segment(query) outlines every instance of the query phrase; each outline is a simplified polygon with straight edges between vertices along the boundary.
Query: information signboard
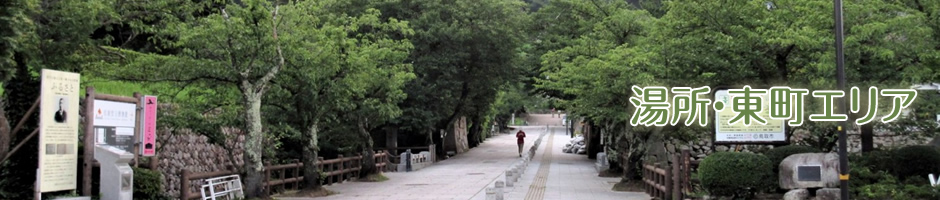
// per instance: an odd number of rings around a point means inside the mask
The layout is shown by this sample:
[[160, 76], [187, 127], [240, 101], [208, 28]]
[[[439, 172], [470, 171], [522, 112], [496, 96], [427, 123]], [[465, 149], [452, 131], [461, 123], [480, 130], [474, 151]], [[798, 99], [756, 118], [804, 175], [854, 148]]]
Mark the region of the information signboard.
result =
[[717, 144], [735, 144], [758, 143], [786, 143], [785, 120], [774, 120], [770, 118], [769, 109], [770, 104], [768, 95], [758, 95], [763, 98], [762, 105], [762, 112], [756, 114], [764, 119], [768, 122], [764, 125], [754, 122], [748, 126], [744, 125], [743, 120], [737, 122], [729, 125], [729, 121], [733, 119], [736, 115], [732, 107], [732, 99], [736, 94], [730, 94], [728, 89], [716, 89], [714, 96], [714, 102], [722, 101], [725, 105], [724, 109], [715, 113], [715, 129], [714, 142]]
[[95, 100], [94, 105], [94, 127], [96, 144], [102, 144], [116, 147], [128, 152], [132, 152], [134, 144], [133, 136], [136, 125], [136, 104], [102, 100]]
[[38, 192], [47, 192], [76, 189], [78, 161], [77, 151], [79, 123], [79, 117], [78, 113], [79, 103], [80, 75], [76, 73], [42, 69], [41, 74], [40, 124], [39, 137]]

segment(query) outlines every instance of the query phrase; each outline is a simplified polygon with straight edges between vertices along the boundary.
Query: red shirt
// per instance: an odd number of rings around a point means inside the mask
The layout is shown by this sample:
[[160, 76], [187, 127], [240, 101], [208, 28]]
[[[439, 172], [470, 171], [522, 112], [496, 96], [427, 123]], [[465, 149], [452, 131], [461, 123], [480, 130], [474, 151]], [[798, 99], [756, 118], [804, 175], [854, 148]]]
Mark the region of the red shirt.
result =
[[517, 139], [517, 143], [520, 144], [524, 144], [524, 137], [526, 137], [525, 132], [524, 132], [520, 130], [516, 135]]

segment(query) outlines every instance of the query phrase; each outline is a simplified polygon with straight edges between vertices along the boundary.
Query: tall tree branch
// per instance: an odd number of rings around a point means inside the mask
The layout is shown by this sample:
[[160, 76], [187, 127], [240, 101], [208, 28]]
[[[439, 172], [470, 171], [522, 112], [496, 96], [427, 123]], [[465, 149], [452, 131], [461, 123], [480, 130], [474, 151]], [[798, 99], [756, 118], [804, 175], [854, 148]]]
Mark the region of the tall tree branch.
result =
[[275, 10], [272, 16], [273, 32], [273, 37], [275, 40], [275, 45], [278, 58], [278, 64], [267, 72], [259, 81], [256, 85], [256, 89], [263, 92], [268, 82], [273, 79], [280, 70], [285, 64], [285, 60], [283, 56], [281, 45], [278, 38], [278, 14], [279, 6], [275, 6]]

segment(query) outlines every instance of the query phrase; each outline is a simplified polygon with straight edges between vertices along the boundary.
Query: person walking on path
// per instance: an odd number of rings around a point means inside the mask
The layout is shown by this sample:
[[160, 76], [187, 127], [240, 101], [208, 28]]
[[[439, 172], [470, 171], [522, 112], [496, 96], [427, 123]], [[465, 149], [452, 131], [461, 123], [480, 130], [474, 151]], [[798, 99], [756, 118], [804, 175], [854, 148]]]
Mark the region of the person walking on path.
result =
[[524, 142], [524, 138], [526, 137], [525, 132], [520, 129], [520, 131], [518, 131], [516, 135], [517, 139], [519, 156], [519, 157], [523, 156], [521, 154], [523, 150]]

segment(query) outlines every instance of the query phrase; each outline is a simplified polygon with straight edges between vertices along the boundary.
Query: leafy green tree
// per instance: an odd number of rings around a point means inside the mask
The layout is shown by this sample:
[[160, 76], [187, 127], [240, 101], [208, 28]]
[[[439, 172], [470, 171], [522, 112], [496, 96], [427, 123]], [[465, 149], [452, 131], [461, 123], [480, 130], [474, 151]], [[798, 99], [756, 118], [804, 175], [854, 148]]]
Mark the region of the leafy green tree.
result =
[[[656, 19], [644, 10], [631, 10], [627, 4], [595, 4], [596, 2], [561, 2], [568, 4], [581, 4], [573, 7], [595, 8], [593, 18], [583, 18], [572, 16], [582, 14], [581, 12], [561, 13], [558, 18], [565, 17], [579, 19], [591, 24], [575, 27], [591, 27], [588, 31], [567, 42], [566, 46], [543, 54], [541, 66], [544, 73], [549, 79], [537, 80], [538, 87], [545, 91], [562, 91], [563, 104], [570, 117], [584, 116], [591, 124], [598, 125], [602, 132], [613, 133], [618, 136], [612, 140], [618, 145], [611, 145], [618, 151], [611, 151], [610, 159], [615, 167], [620, 163], [628, 176], [623, 180], [630, 180], [637, 170], [636, 165], [647, 149], [647, 145], [656, 146], [649, 139], [657, 140], [651, 129], [635, 129], [625, 125], [633, 108], [627, 100], [632, 94], [630, 87], [634, 85], [655, 85], [654, 76], [664, 71], [662, 66], [656, 61], [658, 57], [657, 52], [650, 50], [653, 46], [646, 46], [645, 39], [652, 29]], [[555, 4], [550, 4], [544, 11], [549, 11]], [[631, 160], [619, 160], [624, 157]]]
[[[630, 85], [662, 84], [668, 86], [739, 86], [747, 84], [757, 87], [784, 85], [815, 90], [835, 88], [831, 22], [831, 4], [826, 2], [795, 0], [781, 1], [704, 1], [664, 2], [664, 12], [660, 20], [640, 20], [623, 16], [618, 19], [634, 19], [625, 23], [598, 17], [565, 18], [557, 14], [558, 24], [593, 24], [590, 32], [567, 32], [568, 38], [575, 38], [541, 55], [542, 68], [551, 80], [539, 81], [539, 87], [546, 91], [562, 91], [564, 95], [550, 94], [562, 98], [572, 114], [586, 117], [606, 130], [617, 130], [612, 139], [616, 143], [615, 154], [632, 152], [645, 146], [658, 147], [656, 136], [663, 134], [684, 137], [685, 127], [648, 128], [630, 127], [622, 124], [633, 108], [615, 97], [623, 98], [632, 95], [628, 89]], [[920, 25], [933, 23], [928, 14], [920, 14], [917, 9], [905, 8], [894, 2], [861, 1], [846, 3], [846, 61], [850, 84], [898, 87], [933, 79], [937, 74], [927, 66], [937, 61], [934, 33], [929, 27]], [[833, 125], [828, 123], [806, 123], [802, 128], [817, 134], [828, 134]], [[611, 16], [619, 10], [616, 6], [608, 5], [594, 12], [579, 12], [575, 14], [590, 16]], [[810, 99], [807, 112], [818, 112], [817, 105], [822, 102]], [[572, 9], [590, 8], [592, 2], [575, 2], [577, 6], [565, 6]], [[651, 21], [637, 29], [631, 29], [629, 24], [640, 24], [644, 21]], [[598, 77], [607, 80], [623, 80], [609, 83], [597, 81]], [[909, 7], [918, 7], [919, 2], [908, 2]], [[553, 11], [550, 5], [539, 11]], [[559, 4], [572, 2], [555, 1]], [[643, 30], [639, 32], [622, 30]], [[562, 30], [554, 33], [566, 33]]]
[[[18, 43], [26, 33], [24, 33], [29, 27], [30, 22], [25, 10], [27, 10], [27, 1], [5, 1], [0, 4], [0, 27], [5, 27], [0, 33], [0, 82], [6, 82], [10, 79], [17, 68], [13, 57], [14, 53], [17, 49]], [[10, 149], [11, 141], [10, 132], [12, 128], [5, 112], [5, 95], [0, 94], [0, 159], [4, 158]]]
[[[454, 130], [450, 126], [461, 116], [475, 115], [473, 112], [488, 112], [484, 105], [492, 103], [499, 87], [519, 75], [519, 68], [514, 65], [519, 47], [526, 35], [522, 28], [527, 22], [523, 2], [507, 0], [485, 0], [481, 1], [451, 0], [391, 0], [375, 3], [385, 16], [409, 21], [410, 25], [416, 30], [414, 36], [409, 37], [415, 47], [408, 59], [413, 65], [416, 78], [405, 86], [408, 97], [400, 106], [403, 110], [403, 116], [393, 122], [389, 126], [400, 126], [403, 130], [415, 133], [434, 133], [428, 135], [428, 139], [439, 140], [436, 129]], [[475, 105], [475, 100], [484, 102]]]
[[[372, 9], [356, 12], [350, 9], [330, 9], [345, 6], [348, 2], [343, 1], [306, 1], [298, 4], [297, 12], [308, 13], [317, 17], [297, 22], [306, 22], [295, 26], [320, 27], [315, 33], [296, 38], [290, 42], [297, 44], [287, 48], [288, 67], [284, 75], [275, 79], [276, 85], [283, 92], [270, 96], [273, 102], [284, 99], [273, 112], [289, 113], [280, 117], [274, 115], [271, 120], [285, 120], [302, 130], [302, 136], [305, 185], [308, 189], [319, 187], [319, 170], [316, 166], [321, 133], [332, 134], [348, 134], [349, 127], [354, 127], [352, 134], [361, 141], [362, 153], [366, 157], [372, 156], [372, 139], [368, 132], [363, 132], [359, 128], [369, 129], [401, 114], [396, 104], [406, 97], [401, 88], [405, 82], [414, 77], [409, 66], [403, 62], [412, 46], [408, 40], [394, 38], [394, 36], [414, 34], [406, 22], [390, 19], [381, 19], [378, 10]], [[366, 159], [362, 166], [365, 171], [374, 172], [374, 163], [367, 163], [372, 159]], [[371, 173], [360, 173], [365, 176]], [[317, 50], [311, 54], [309, 50]]]
[[272, 81], [287, 64], [284, 49], [299, 50], [297, 40], [314, 37], [318, 29], [300, 25], [309, 23], [311, 19], [317, 19], [316, 14], [303, 12], [303, 4], [289, 3], [282, 7], [266, 1], [255, 1], [229, 2], [215, 9], [206, 10], [212, 14], [189, 21], [168, 24], [165, 34], [175, 39], [167, 42], [168, 48], [180, 49], [178, 53], [170, 55], [163, 55], [122, 50], [127, 58], [126, 63], [110, 70], [113, 76], [129, 79], [148, 80], [159, 80], [179, 82], [199, 82], [237, 88], [241, 100], [239, 104], [243, 127], [246, 131], [244, 163], [246, 196], [253, 197], [262, 195], [263, 148], [263, 120], [261, 111], [263, 98], [270, 87]]
[[[9, 150], [10, 144], [19, 143], [26, 144], [20, 149], [34, 149], [38, 143], [37, 140], [27, 138], [28, 133], [35, 129], [38, 116], [23, 116], [39, 95], [39, 71], [44, 68], [75, 72], [81, 72], [84, 64], [96, 59], [88, 54], [98, 51], [95, 46], [106, 42], [105, 38], [90, 37], [101, 27], [101, 22], [108, 18], [112, 9], [105, 1], [57, 1], [35, 0], [13, 0], [0, 3], [0, 42], [0, 77], [4, 94], [0, 96], [2, 109], [0, 124], [11, 124], [26, 117], [25, 126], [17, 134], [2, 130], [13, 128], [8, 125], [0, 125], [0, 149]], [[8, 152], [11, 158], [0, 164], [0, 199], [23, 199], [31, 196], [32, 186], [20, 183], [34, 181], [37, 155], [21, 152], [12, 155]]]
[[[530, 66], [528, 77], [532, 78], [526, 82], [532, 85], [536, 85], [536, 81], [545, 77], [542, 73], [557, 70], [558, 65], [544, 65], [542, 57], [549, 52], [576, 45], [578, 39], [594, 30], [597, 23], [609, 16], [610, 12], [621, 9], [626, 9], [630, 6], [624, 2], [615, 2], [595, 0], [586, 1], [564, 0], [555, 0], [530, 15], [533, 22], [530, 28], [533, 33], [531, 44], [525, 57], [524, 66]], [[545, 87], [534, 87], [534, 91], [563, 100], [570, 100], [576, 97], [561, 91]]]

